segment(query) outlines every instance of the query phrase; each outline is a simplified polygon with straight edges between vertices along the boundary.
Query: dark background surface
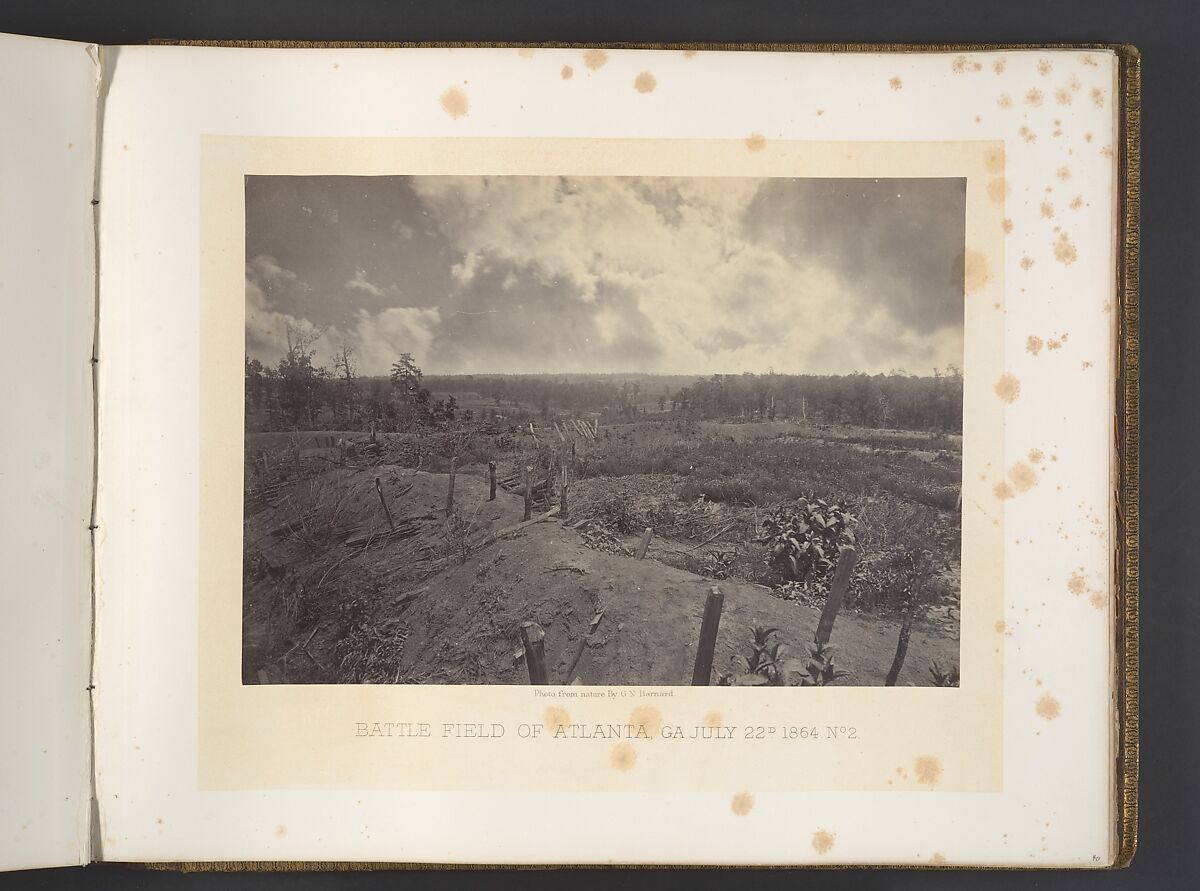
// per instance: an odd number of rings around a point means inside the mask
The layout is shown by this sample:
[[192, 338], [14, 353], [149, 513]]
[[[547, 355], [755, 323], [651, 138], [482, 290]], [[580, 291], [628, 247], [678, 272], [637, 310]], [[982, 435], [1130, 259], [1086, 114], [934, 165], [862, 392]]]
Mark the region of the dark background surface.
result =
[[1064, 2], [1031, 0], [985, 3], [945, 0], [846, 0], [842, 2], [735, 2], [731, 0], [640, 0], [633, 2], [450, 0], [422, 4], [408, 0], [207, 0], [203, 3], [144, 0], [0, 2], [0, 31], [110, 44], [147, 42], [151, 38], [563, 42], [1116, 42], [1136, 44], [1143, 56], [1141, 580], [1142, 602], [1142, 775], [1140, 851], [1129, 870], [1107, 873], [857, 870], [759, 871], [426, 871], [418, 873], [180, 874], [108, 866], [0, 875], [0, 888], [380, 888], [404, 885], [451, 889], [506, 885], [533, 888], [719, 887], [745, 883], [830, 888], [1200, 888], [1200, 825], [1197, 821], [1197, 672], [1200, 545], [1196, 515], [1200, 430], [1200, 300], [1196, 215], [1200, 189], [1196, 166], [1200, 85], [1197, 6], [1190, 2]]

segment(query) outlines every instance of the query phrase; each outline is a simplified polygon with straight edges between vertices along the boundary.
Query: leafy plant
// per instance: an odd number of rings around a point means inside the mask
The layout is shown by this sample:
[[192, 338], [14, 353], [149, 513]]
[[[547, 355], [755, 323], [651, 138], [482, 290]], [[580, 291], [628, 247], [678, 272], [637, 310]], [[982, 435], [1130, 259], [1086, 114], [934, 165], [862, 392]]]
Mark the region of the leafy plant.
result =
[[943, 672], [937, 661], [933, 661], [930, 666], [930, 673], [933, 679], [935, 686], [942, 687], [958, 687], [960, 679], [959, 668], [955, 665]]
[[715, 551], [707, 553], [702, 561], [701, 568], [702, 574], [715, 579], [724, 579], [728, 578], [730, 570], [737, 556], [737, 550], [731, 551]]
[[821, 686], [832, 685], [836, 680], [850, 676], [848, 672], [835, 668], [833, 653], [835, 646], [828, 644], [822, 645], [814, 636], [814, 642], [808, 646], [810, 656], [807, 666], [808, 682], [800, 685], [809, 686]]
[[811, 500], [800, 499], [796, 504], [776, 510], [761, 522], [761, 536], [755, 540], [768, 546], [767, 560], [770, 565], [780, 568], [792, 580], [806, 580], [810, 575], [826, 575], [836, 564], [841, 547], [855, 544], [855, 535], [852, 528], [856, 521], [853, 515], [839, 503], [829, 503], [822, 499]]
[[832, 645], [822, 645], [815, 639], [808, 647], [809, 658], [806, 660], [791, 656], [792, 648], [777, 639], [778, 629], [756, 626], [752, 629], [751, 650], [749, 656], [732, 656], [729, 670], [718, 677], [718, 686], [825, 686], [849, 676], [848, 672], [835, 668]]

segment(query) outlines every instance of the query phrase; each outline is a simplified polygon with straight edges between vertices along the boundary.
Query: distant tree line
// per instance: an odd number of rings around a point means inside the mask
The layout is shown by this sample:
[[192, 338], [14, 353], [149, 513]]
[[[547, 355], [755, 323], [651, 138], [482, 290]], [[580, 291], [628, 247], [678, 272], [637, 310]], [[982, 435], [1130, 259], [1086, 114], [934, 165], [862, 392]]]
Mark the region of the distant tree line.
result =
[[943, 371], [937, 370], [930, 376], [917, 376], [894, 372], [888, 374], [810, 375], [712, 375], [674, 392], [668, 401], [672, 409], [705, 418], [749, 417], [770, 420], [781, 419], [882, 428], [953, 432], [962, 432], [963, 380], [961, 370], [953, 366]]
[[247, 418], [256, 418], [258, 429], [278, 429], [399, 430], [441, 425], [457, 420], [472, 421], [473, 411], [459, 412], [456, 396], [434, 400], [423, 382], [424, 375], [410, 353], [402, 353], [393, 364], [389, 378], [360, 378], [353, 348], [343, 345], [334, 357], [333, 369], [314, 364], [314, 345], [322, 333], [287, 328], [287, 351], [274, 368], [248, 356], [245, 360], [245, 403]]
[[[611, 422], [630, 421], [649, 414], [670, 414], [687, 419], [780, 420], [943, 432], [962, 432], [963, 377], [955, 366], [925, 377], [902, 373], [831, 375], [739, 374], [702, 377], [678, 387], [679, 377], [629, 376], [624, 379], [602, 376], [494, 375], [426, 376], [408, 352], [397, 357], [387, 378], [359, 376], [353, 349], [345, 345], [335, 354], [332, 369], [314, 363], [319, 331], [288, 329], [286, 352], [274, 367], [247, 357], [244, 364], [247, 429], [278, 429], [405, 430], [479, 420], [514, 423], [585, 414]], [[460, 409], [460, 399], [473, 398], [477, 408]]]

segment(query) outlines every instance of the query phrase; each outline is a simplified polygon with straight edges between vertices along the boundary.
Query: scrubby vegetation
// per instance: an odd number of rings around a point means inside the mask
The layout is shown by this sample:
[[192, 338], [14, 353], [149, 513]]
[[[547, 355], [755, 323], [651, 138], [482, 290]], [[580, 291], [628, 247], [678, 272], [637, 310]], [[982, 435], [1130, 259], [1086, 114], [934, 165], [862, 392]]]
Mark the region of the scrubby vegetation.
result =
[[[360, 378], [351, 351], [343, 350], [332, 370], [315, 366], [312, 335], [297, 335], [275, 367], [246, 360], [247, 523], [267, 504], [270, 528], [247, 536], [244, 577], [254, 591], [255, 646], [266, 654], [303, 657], [314, 678], [395, 683], [407, 633], [402, 620], [385, 626], [374, 612], [384, 591], [470, 559], [481, 538], [472, 503], [411, 520], [428, 534], [391, 550], [347, 549], [344, 544], [372, 522], [385, 490], [397, 499], [417, 469], [427, 474], [447, 474], [453, 458], [460, 473], [486, 478], [492, 462], [500, 485], [520, 497], [524, 468], [533, 468], [533, 501], [540, 512], [559, 504], [564, 467], [569, 481], [571, 527], [586, 547], [632, 558], [647, 528], [654, 531], [648, 557], [704, 577], [760, 585], [780, 600], [821, 607], [844, 547], [858, 552], [843, 608], [904, 621], [908, 630], [932, 604], [956, 605], [959, 595], [959, 514], [962, 380], [960, 374], [851, 376], [719, 375], [701, 379], [643, 375], [523, 377], [427, 377], [407, 353], [397, 359], [390, 378]], [[756, 629], [749, 654], [725, 675], [723, 683], [821, 685], [842, 680], [828, 647], [811, 646], [806, 657], [792, 654], [772, 629]], [[933, 664], [927, 681], [943, 687], [958, 684], [958, 671]], [[319, 640], [338, 642], [321, 657], [296, 642], [320, 628]], [[351, 490], [346, 473], [371, 467], [364, 489]], [[337, 440], [331, 455], [304, 448], [316, 438]], [[289, 565], [271, 554], [276, 547], [304, 557]], [[369, 487], [380, 476], [380, 493]]]

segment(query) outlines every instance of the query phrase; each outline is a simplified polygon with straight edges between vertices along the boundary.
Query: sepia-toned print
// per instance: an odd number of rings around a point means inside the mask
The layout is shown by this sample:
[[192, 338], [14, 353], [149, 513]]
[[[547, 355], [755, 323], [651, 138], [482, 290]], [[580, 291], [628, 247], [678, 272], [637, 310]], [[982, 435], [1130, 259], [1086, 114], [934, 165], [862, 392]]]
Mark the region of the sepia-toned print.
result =
[[245, 448], [242, 681], [247, 684], [508, 684], [808, 686], [958, 686], [959, 648], [966, 179], [958, 178], [846, 178], [250, 175], [245, 178]]

